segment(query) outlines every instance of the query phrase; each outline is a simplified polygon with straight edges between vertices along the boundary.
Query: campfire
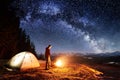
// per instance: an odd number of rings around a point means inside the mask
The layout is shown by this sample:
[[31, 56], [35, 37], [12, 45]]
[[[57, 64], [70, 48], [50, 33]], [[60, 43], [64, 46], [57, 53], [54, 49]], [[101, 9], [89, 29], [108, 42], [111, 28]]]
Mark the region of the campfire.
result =
[[59, 58], [55, 61], [54, 65], [57, 67], [64, 67], [66, 63], [66, 60], [62, 59], [63, 58]]
[[58, 67], [62, 67], [63, 65], [62, 61], [61, 60], [57, 60], [55, 63], [56, 66]]

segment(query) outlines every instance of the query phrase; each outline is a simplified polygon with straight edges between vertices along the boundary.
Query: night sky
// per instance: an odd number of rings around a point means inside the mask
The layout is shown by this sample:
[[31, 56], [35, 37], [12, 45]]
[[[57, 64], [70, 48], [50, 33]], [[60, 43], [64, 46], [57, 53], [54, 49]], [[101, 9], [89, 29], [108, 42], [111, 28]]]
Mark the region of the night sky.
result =
[[38, 54], [42, 52], [44, 52], [45, 48], [48, 44], [50, 44], [54, 47], [52, 47], [52, 52], [80, 52], [87, 53], [85, 52], [91, 53], [95, 53], [119, 51], [120, 49], [120, 0], [15, 0], [11, 5], [12, 8], [16, 10], [16, 16], [20, 16], [20, 26], [23, 30], [24, 28], [26, 32], [30, 37], [31, 41], [35, 44], [35, 48]]

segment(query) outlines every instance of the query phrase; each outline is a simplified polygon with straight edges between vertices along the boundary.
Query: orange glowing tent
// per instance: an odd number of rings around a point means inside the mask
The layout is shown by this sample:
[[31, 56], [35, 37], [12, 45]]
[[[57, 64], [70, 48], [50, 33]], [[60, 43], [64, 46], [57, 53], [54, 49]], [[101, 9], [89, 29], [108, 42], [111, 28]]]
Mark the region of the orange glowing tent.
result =
[[18, 70], [23, 71], [29, 69], [36, 68], [40, 66], [40, 65], [37, 59], [32, 53], [25, 51], [23, 52], [21, 52], [12, 57], [8, 62], [7, 65], [8, 66], [7, 69], [13, 71], [14, 70]]

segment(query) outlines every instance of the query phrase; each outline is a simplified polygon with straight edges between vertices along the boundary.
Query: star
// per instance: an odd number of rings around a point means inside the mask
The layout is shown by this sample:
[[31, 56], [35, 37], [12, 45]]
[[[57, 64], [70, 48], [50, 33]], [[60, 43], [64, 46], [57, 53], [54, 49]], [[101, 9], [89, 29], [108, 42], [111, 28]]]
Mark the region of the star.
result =
[[51, 44], [54, 46], [53, 51], [56, 52], [93, 52], [98, 53], [103, 52], [116, 51], [120, 49], [120, 44], [119, 40], [120, 38], [117, 36], [120, 36], [120, 23], [119, 25], [120, 17], [120, 8], [119, 10], [120, 1], [115, 1], [101, 0], [103, 1], [97, 0], [69, 0], [71, 1], [65, 0], [67, 1], [62, 0], [56, 1], [58, 0], [46, 0], [40, 1], [42, 0], [36, 0], [35, 2], [32, 0], [29, 1], [25, 0], [28, 2], [26, 3], [20, 1], [17, 5], [17, 1], [16, 1], [12, 4], [14, 8], [18, 7], [19, 9], [20, 10], [16, 10], [17, 14], [20, 18], [20, 26], [23, 30], [24, 28], [26, 32], [30, 37], [30, 38], [33, 42], [36, 48], [36, 50], [38, 54], [45, 51], [43, 51], [46, 46], [46, 45]]

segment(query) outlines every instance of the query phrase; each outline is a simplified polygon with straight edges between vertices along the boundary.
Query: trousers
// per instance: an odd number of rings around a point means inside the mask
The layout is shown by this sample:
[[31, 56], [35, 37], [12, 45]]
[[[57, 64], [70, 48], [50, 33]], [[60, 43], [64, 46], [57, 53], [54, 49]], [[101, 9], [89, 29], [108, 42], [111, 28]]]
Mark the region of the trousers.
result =
[[51, 66], [51, 59], [49, 55], [47, 58], [46, 56], [46, 62], [45, 69], [49, 69]]

